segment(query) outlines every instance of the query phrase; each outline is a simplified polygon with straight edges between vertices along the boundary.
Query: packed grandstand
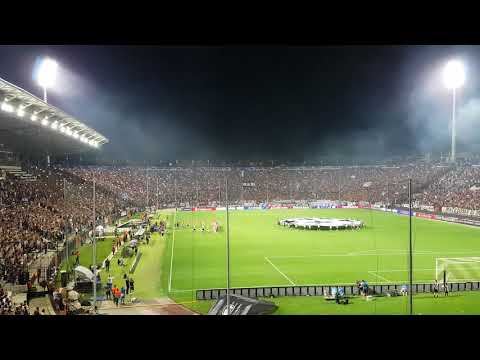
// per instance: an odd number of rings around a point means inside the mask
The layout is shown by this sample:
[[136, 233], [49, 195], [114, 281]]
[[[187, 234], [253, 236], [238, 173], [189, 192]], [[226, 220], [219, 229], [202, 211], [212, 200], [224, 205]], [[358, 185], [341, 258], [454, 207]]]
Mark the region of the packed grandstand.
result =
[[[76, 162], [54, 161], [53, 155], [62, 155], [69, 146], [66, 134], [57, 146], [35, 158], [20, 148], [2, 148], [2, 154], [10, 154], [0, 160], [0, 314], [25, 313], [25, 304], [15, 307], [6, 288], [17, 285], [31, 287], [34, 282], [46, 282], [48, 287], [53, 282], [58, 265], [58, 257], [40, 269], [39, 260], [51, 250], [63, 248], [67, 239], [80, 244], [86, 241], [93, 226], [92, 215], [92, 201], [94, 182], [96, 187], [95, 198], [96, 222], [111, 224], [128, 210], [151, 208], [193, 208], [224, 207], [228, 195], [228, 206], [264, 208], [282, 206], [286, 207], [351, 206], [394, 208], [403, 208], [408, 200], [408, 178], [413, 180], [413, 207], [426, 213], [451, 214], [458, 216], [480, 216], [480, 165], [470, 162], [451, 164], [418, 160], [384, 165], [332, 166], [291, 166], [278, 164], [219, 166], [214, 164], [181, 166], [175, 162], [163, 167], [86, 165], [80, 166]], [[9, 85], [4, 84], [11, 105], [30, 100], [38, 109], [35, 115], [44, 112], [62, 124], [73, 123], [87, 135], [106, 143], [105, 138], [56, 109]], [[20, 121], [35, 121], [16, 119], [14, 112], [5, 110], [8, 119], [1, 123], [7, 135], [0, 140], [9, 139], [11, 144], [26, 143], [23, 130], [15, 125]], [[36, 144], [33, 137], [29, 142], [29, 152], [34, 153], [44, 148], [44, 143]], [[46, 119], [39, 129], [45, 134], [55, 128]], [[85, 136], [82, 144], [89, 144]], [[31, 123], [35, 130], [40, 125]]]
[[14, 175], [7, 168], [4, 179], [0, 183], [0, 261], [2, 280], [13, 283], [26, 283], [27, 276], [25, 272], [31, 262], [49, 246], [53, 248], [64, 239], [63, 231], [80, 237], [85, 236], [92, 227], [91, 210], [93, 178], [97, 183], [96, 200], [97, 217], [109, 223], [128, 208], [153, 206], [161, 208], [225, 206], [225, 177], [228, 177], [228, 196], [230, 205], [264, 205], [271, 206], [277, 203], [313, 206], [321, 200], [331, 202], [332, 206], [338, 206], [343, 203], [380, 204], [384, 206], [402, 206], [408, 199], [406, 180], [411, 176], [415, 181], [414, 194], [415, 208], [426, 211], [465, 214], [480, 207], [479, 177], [480, 167], [469, 165], [450, 167], [443, 165], [411, 164], [394, 167], [338, 167], [332, 168], [314, 167], [301, 169], [285, 167], [271, 168], [217, 168], [199, 167], [181, 168], [177, 167], [165, 168], [88, 166], [67, 168], [54, 166], [46, 167], [23, 165], [22, 170], [34, 176], [34, 180], [27, 181]]

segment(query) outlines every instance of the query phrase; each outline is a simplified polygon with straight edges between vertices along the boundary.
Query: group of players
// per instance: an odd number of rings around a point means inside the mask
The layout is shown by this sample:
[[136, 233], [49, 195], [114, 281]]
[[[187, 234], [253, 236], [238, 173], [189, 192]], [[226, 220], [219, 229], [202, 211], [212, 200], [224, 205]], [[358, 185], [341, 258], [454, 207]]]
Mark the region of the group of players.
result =
[[191, 228], [193, 232], [199, 231], [204, 232], [210, 232], [210, 231], [215, 233], [219, 231], [220, 227], [219, 223], [217, 221], [213, 221], [211, 225], [211, 231], [206, 225], [204, 221], [200, 224], [194, 223], [184, 222], [177, 221], [175, 225], [176, 229], [185, 228]]

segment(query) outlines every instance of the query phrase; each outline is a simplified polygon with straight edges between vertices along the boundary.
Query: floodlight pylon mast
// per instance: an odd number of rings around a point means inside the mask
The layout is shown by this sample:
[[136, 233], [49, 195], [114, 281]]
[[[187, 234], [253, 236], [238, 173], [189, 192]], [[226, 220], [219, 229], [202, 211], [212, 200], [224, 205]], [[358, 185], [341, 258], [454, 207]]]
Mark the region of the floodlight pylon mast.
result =
[[452, 135], [451, 142], [451, 162], [455, 164], [456, 156], [456, 119], [455, 115], [456, 109], [456, 90], [454, 87], [452, 90], [452, 132], [451, 137]]
[[146, 205], [148, 208], [149, 204], [149, 184], [148, 171], [148, 167], [147, 165], [146, 174], [146, 181], [147, 203]]
[[411, 177], [408, 181], [408, 186], [409, 208], [409, 292], [408, 290], [409, 298], [409, 314], [413, 316], [413, 258], [412, 235], [412, 181]]
[[229, 178], [225, 177], [225, 184], [226, 206], [226, 260], [227, 266], [226, 273], [227, 277], [226, 286], [226, 299], [227, 311], [227, 315], [230, 315], [230, 248], [229, 225], [229, 213], [228, 190], [228, 179]]
[[[66, 255], [67, 267], [67, 273], [69, 273], [70, 269], [69, 254], [68, 250], [67, 231], [67, 225], [65, 221], [64, 223], [64, 238]], [[64, 211], [64, 217], [66, 213], [66, 179], [63, 179], [63, 191]], [[57, 243], [57, 251], [58, 249], [58, 241]]]
[[176, 178], [177, 172], [175, 172], [174, 183], [174, 199], [176, 206], [177, 207], [178, 207], [177, 198], [177, 182]]
[[93, 256], [93, 268], [94, 272], [93, 285], [93, 312], [95, 315], [96, 311], [96, 305], [97, 295], [96, 291], [97, 285], [97, 272], [96, 251], [96, 238], [95, 234], [96, 226], [96, 214], [95, 201], [96, 203], [95, 195], [96, 197], [95, 190], [95, 177], [93, 180], [93, 252], [92, 250]]

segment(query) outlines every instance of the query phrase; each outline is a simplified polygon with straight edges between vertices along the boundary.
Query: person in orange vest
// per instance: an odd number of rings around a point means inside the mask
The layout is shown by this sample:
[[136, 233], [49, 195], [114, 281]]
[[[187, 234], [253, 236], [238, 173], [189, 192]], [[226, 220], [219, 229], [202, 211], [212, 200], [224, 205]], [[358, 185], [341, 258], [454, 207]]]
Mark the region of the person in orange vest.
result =
[[112, 289], [112, 293], [114, 301], [114, 303], [118, 308], [119, 302], [119, 290], [116, 286], [115, 284], [114, 287]]

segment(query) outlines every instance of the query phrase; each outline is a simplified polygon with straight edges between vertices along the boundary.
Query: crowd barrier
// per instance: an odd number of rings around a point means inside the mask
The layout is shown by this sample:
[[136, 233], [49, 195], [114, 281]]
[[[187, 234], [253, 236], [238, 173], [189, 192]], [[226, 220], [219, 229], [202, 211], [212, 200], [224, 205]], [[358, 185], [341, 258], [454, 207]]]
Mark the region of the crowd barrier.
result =
[[[327, 293], [328, 294], [332, 293], [332, 288], [343, 288], [346, 296], [360, 295], [358, 286], [350, 284], [348, 285], [320, 285], [298, 286], [268, 287], [234, 288], [230, 289], [231, 294], [254, 298], [275, 296], [273, 297], [296, 296], [322, 296]], [[196, 300], [215, 300], [227, 294], [225, 288], [218, 288], [216, 289], [200, 289], [196, 290]], [[476, 291], [480, 290], [480, 281], [475, 282], [457, 282], [448, 284], [449, 292], [468, 291]], [[377, 295], [385, 295], [392, 290], [400, 291], [405, 284], [380, 284], [376, 285], [370, 285], [369, 288]], [[429, 293], [433, 292], [433, 283], [419, 283], [413, 285], [413, 294], [422, 293]]]

